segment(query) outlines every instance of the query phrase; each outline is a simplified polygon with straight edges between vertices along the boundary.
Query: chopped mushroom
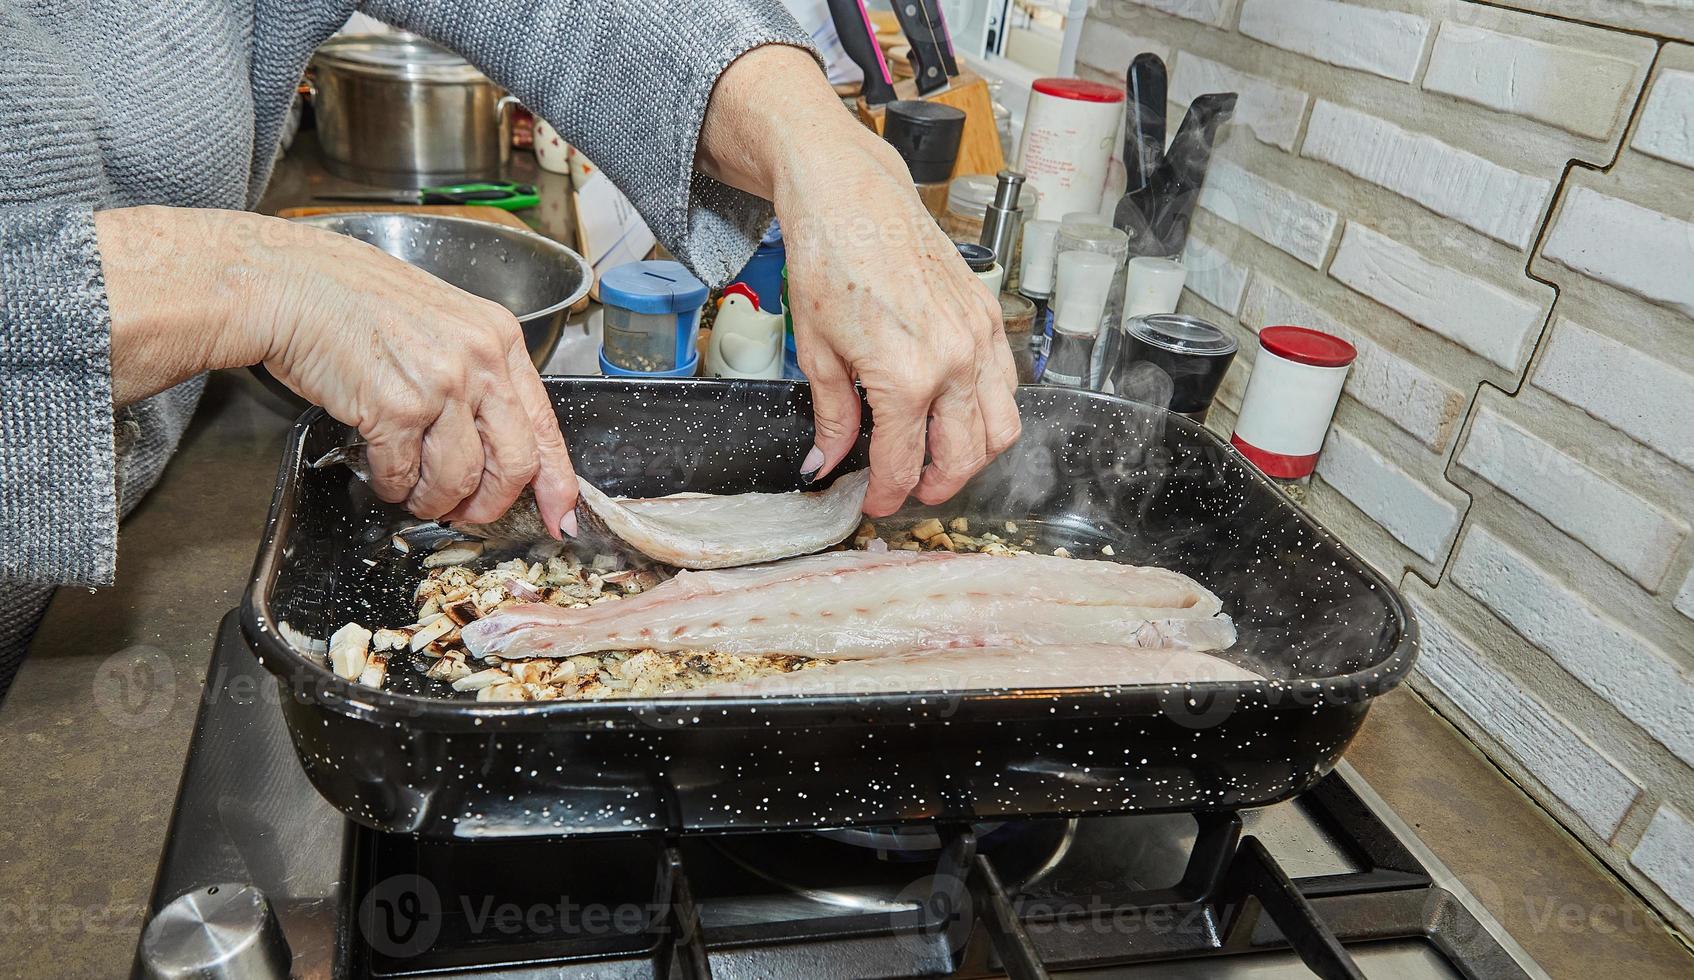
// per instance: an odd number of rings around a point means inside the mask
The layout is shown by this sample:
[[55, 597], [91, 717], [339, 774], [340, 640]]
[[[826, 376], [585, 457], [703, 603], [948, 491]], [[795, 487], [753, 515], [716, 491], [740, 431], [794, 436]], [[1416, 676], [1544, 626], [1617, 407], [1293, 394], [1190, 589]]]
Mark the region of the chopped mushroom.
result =
[[948, 527], [952, 532], [967, 533], [969, 530], [969, 523], [967, 518], [961, 516], [953, 519], [949, 522]]
[[384, 685], [389, 661], [389, 656], [385, 653], [377, 653], [370, 656], [364, 668], [359, 675], [358, 682], [362, 685], [380, 690]]
[[912, 527], [911, 536], [920, 541], [925, 541], [944, 532], [944, 527], [938, 519], [930, 518], [919, 522]]
[[411, 631], [407, 629], [379, 629], [374, 634], [372, 641], [372, 648], [377, 651], [396, 651], [406, 649], [411, 637]]
[[330, 665], [337, 675], [350, 680], [358, 678], [365, 669], [372, 633], [355, 623], [349, 623], [335, 632], [330, 639], [329, 658]]
[[511, 677], [504, 671], [498, 668], [487, 668], [467, 675], [452, 682], [452, 687], [458, 691], [479, 691], [492, 685], [511, 682]]
[[425, 557], [423, 565], [426, 569], [453, 566], [460, 566], [481, 556], [483, 549], [483, 543], [479, 541], [451, 543], [446, 547]]
[[455, 628], [453, 621], [445, 615], [439, 615], [430, 622], [417, 629], [413, 634], [409, 642], [409, 646], [412, 652], [420, 651], [442, 637]]
[[454, 625], [463, 626], [480, 618], [481, 614], [477, 606], [476, 598], [468, 593], [443, 605], [443, 611], [447, 619], [451, 620]]

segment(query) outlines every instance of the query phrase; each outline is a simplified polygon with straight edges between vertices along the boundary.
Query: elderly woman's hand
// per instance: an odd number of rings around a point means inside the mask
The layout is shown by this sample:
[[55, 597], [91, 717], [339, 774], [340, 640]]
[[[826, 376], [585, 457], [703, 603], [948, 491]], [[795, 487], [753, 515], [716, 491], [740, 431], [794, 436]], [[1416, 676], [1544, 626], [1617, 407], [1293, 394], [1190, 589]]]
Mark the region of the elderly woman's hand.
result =
[[874, 414], [868, 515], [892, 514], [912, 492], [924, 503], [942, 503], [1019, 436], [1015, 368], [1001, 326], [998, 302], [971, 272], [918, 198], [908, 171], [894, 150], [845, 111], [809, 54], [773, 44], [745, 54], [719, 78], [706, 118], [695, 166], [726, 183], [773, 201], [783, 228], [799, 364], [812, 383], [818, 431], [816, 446], [801, 466], [808, 478], [827, 473], [852, 449], [860, 428], [860, 400], [853, 381], [863, 385]]
[[872, 481], [864, 509], [874, 517], [894, 512], [910, 493], [926, 504], [940, 504], [1017, 439], [1021, 426], [1013, 397], [1017, 376], [1002, 325], [998, 300], [965, 265], [951, 242], [922, 207], [903, 162], [889, 145], [865, 133], [845, 146], [834, 144], [777, 188], [776, 203], [784, 231], [799, 365], [812, 384], [818, 430], [816, 447], [803, 465], [805, 472], [828, 472], [852, 449], [860, 429], [860, 399], [853, 379], [863, 384], [875, 421], [871, 444]]
[[572, 530], [577, 485], [557, 421], [513, 315], [497, 304], [474, 297], [364, 243], [320, 229], [239, 212], [138, 208], [101, 212], [96, 223], [113, 318], [112, 365], [116, 402], [134, 401], [205, 369], [261, 363], [284, 384], [360, 432], [368, 443], [373, 489], [384, 501], [402, 502], [419, 517], [485, 522], [501, 515], [525, 487], [533, 484], [547, 526]]

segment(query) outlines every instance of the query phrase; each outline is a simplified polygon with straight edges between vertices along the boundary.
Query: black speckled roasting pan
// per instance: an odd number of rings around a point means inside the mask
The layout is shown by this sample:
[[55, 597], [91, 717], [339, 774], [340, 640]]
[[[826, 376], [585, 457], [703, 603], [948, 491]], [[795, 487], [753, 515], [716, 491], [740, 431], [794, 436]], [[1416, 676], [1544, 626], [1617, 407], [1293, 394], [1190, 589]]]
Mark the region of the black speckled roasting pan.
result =
[[[1117, 560], [1180, 569], [1220, 595], [1241, 636], [1227, 656], [1272, 679], [1175, 686], [765, 698], [483, 703], [369, 689], [339, 679], [281, 637], [278, 622], [319, 638], [352, 619], [371, 626], [409, 623], [419, 566], [383, 550], [399, 511], [382, 504], [344, 470], [309, 470], [306, 461], [346, 441], [346, 429], [314, 409], [293, 430], [243, 610], [246, 636], [279, 683], [283, 711], [305, 772], [323, 795], [355, 821], [383, 830], [462, 838], [598, 833], [795, 828], [1121, 812], [1245, 808], [1277, 802], [1311, 787], [1337, 763], [1375, 697], [1397, 686], [1412, 666], [1417, 628], [1390, 584], [1283, 497], [1221, 440], [1187, 420], [1138, 403], [1071, 389], [1027, 388], [1018, 392], [1025, 425], [1022, 441], [945, 506], [924, 513], [1019, 524], [1044, 542], [1093, 558], [1109, 543]], [[611, 493], [627, 495], [794, 490], [812, 435], [809, 388], [784, 382], [572, 380], [547, 381], [579, 469]]]

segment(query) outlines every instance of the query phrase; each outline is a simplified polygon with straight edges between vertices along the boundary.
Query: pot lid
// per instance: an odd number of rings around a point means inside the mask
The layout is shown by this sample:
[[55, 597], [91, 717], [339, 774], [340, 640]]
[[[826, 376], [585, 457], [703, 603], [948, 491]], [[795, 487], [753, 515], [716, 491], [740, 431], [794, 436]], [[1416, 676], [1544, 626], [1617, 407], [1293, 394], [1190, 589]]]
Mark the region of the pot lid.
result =
[[1235, 354], [1238, 344], [1219, 328], [1200, 318], [1179, 314], [1157, 314], [1130, 318], [1124, 324], [1125, 331], [1148, 345], [1175, 353], [1202, 356], [1221, 356]]
[[1262, 349], [1296, 362], [1319, 367], [1344, 367], [1353, 363], [1357, 356], [1356, 348], [1345, 340], [1314, 329], [1288, 325], [1264, 327], [1258, 335]]
[[316, 57], [320, 62], [367, 73], [412, 80], [451, 82], [481, 81], [483, 75], [462, 57], [419, 36], [403, 32], [389, 33], [339, 35], [326, 42], [318, 49]]

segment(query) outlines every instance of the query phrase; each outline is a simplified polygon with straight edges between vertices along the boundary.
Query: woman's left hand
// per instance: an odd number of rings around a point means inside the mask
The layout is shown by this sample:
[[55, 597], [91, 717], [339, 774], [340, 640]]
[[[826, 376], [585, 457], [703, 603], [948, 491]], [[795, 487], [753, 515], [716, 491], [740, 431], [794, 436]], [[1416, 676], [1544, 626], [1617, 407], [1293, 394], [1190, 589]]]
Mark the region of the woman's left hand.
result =
[[794, 173], [792, 184], [778, 187], [775, 201], [784, 232], [799, 365], [812, 384], [817, 430], [816, 445], [802, 467], [812, 477], [831, 471], [853, 447], [860, 432], [860, 398], [853, 381], [862, 384], [875, 419], [870, 452], [872, 478], [864, 512], [877, 517], [897, 511], [909, 494], [928, 505], [944, 502], [1019, 437], [1020, 423], [1014, 399], [1016, 372], [1002, 326], [998, 300], [968, 268], [917, 196], [904, 163], [890, 146], [867, 132], [845, 147], [837, 144]]
[[1015, 402], [1016, 372], [1000, 320], [998, 299], [973, 275], [919, 199], [906, 166], [895, 151], [844, 109], [809, 54], [773, 44], [744, 54], [718, 79], [702, 132], [695, 166], [728, 184], [773, 201], [783, 228], [799, 362], [812, 384], [817, 427], [816, 445], [801, 466], [808, 480], [830, 472], [852, 448], [860, 432], [860, 400], [854, 381], [863, 385], [874, 416], [866, 513], [877, 517], [897, 511], [910, 493], [926, 504], [943, 503], [1017, 438], [1021, 430]]

